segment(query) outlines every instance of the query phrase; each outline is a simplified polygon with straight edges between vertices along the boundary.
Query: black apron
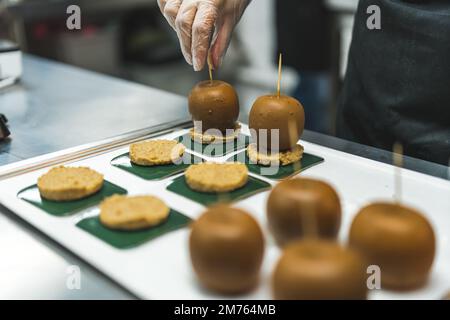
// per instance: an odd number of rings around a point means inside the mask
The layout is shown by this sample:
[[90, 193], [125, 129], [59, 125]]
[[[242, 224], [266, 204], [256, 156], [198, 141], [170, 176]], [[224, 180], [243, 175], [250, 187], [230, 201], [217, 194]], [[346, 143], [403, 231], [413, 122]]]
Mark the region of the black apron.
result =
[[[403, 144], [406, 155], [448, 165], [450, 154], [450, 0], [360, 0], [356, 17], [346, 76], [338, 108], [337, 133], [342, 138], [390, 150], [396, 141]], [[381, 10], [381, 30], [369, 30], [366, 22], [370, 15], [366, 12], [369, 5], [378, 5]]]

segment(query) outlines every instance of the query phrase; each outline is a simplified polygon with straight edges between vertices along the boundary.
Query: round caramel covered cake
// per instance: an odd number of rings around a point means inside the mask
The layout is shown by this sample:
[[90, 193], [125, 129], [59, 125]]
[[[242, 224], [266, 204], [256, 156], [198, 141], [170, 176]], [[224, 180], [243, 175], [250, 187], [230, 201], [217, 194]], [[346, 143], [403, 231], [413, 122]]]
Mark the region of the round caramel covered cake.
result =
[[308, 230], [312, 233], [327, 238], [335, 238], [339, 231], [341, 220], [341, 207], [339, 197], [333, 187], [323, 181], [305, 178], [295, 178], [280, 182], [275, 186], [269, 196], [267, 204], [267, 215], [269, 227], [278, 244], [282, 246], [291, 241], [302, 238]]
[[304, 109], [300, 102], [294, 98], [288, 96], [266, 95], [258, 98], [253, 105], [249, 115], [249, 126], [253, 139], [257, 144], [259, 150], [264, 149], [271, 152], [276, 152], [292, 150], [298, 141], [304, 129], [305, 119]]
[[245, 292], [254, 288], [257, 284], [264, 253], [264, 240], [262, 231], [255, 219], [245, 211], [227, 206], [221, 205], [209, 208], [198, 220], [193, 223], [190, 239], [190, 254], [193, 268], [203, 286], [214, 291], [227, 294], [236, 294]]
[[[208, 81], [199, 82], [192, 90], [189, 95], [188, 101], [189, 105], [189, 111], [193, 119], [196, 131], [202, 133], [210, 129], [216, 129], [224, 133], [228, 129], [234, 130], [239, 114], [239, 102], [237, 94], [233, 87], [229, 84], [218, 80]], [[201, 129], [198, 124], [201, 122]]]
[[276, 266], [273, 276], [273, 292], [275, 299], [292, 300], [321, 300], [330, 299], [334, 300], [353, 299], [366, 299], [367, 295], [367, 286], [366, 281], [367, 275], [366, 270], [367, 266], [363, 258], [359, 255], [357, 251], [345, 248], [334, 242], [321, 240], [302, 240], [291, 243], [287, 246], [283, 252], [281, 257]]
[[353, 221], [351, 226], [349, 240], [350, 246], [358, 250], [365, 256], [369, 263], [380, 267], [381, 273], [381, 283], [383, 288], [403, 290], [417, 288], [425, 283], [429, 275], [435, 255], [435, 235], [432, 227], [426, 218], [419, 212], [414, 209], [393, 203], [375, 203], [362, 208]]

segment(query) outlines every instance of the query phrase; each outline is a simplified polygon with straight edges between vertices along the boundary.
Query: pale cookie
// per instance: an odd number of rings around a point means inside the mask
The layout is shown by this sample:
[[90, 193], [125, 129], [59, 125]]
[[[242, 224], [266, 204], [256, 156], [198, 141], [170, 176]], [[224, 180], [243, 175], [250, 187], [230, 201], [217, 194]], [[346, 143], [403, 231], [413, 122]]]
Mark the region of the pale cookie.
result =
[[238, 138], [240, 131], [241, 127], [242, 126], [238, 123], [237, 122], [234, 130], [232, 134], [228, 134], [227, 136], [221, 135], [216, 135], [205, 133], [198, 132], [193, 129], [195, 128], [191, 128], [189, 132], [192, 140], [203, 144], [220, 144], [232, 142]]
[[53, 168], [39, 178], [37, 184], [40, 193], [43, 198], [56, 201], [69, 201], [76, 200], [87, 197], [99, 191], [103, 185], [103, 175], [87, 167], [67, 167], [62, 166]]
[[185, 147], [181, 144], [176, 141], [172, 140], [151, 140], [135, 143], [130, 145], [130, 149], [129, 153], [131, 162], [138, 165], [147, 166], [163, 165], [170, 164], [174, 163], [181, 158], [185, 151]]
[[152, 227], [160, 224], [168, 218], [170, 210], [168, 206], [163, 201], [156, 197], [152, 196], [136, 196], [114, 195], [104, 200], [100, 205], [100, 220], [102, 224], [111, 229], [124, 230], [135, 230]]
[[281, 164], [281, 166], [284, 166], [300, 161], [302, 158], [304, 150], [303, 146], [297, 144], [292, 150], [276, 153], [266, 154], [258, 152], [256, 144], [252, 143], [247, 148], [247, 154], [251, 162], [266, 166]]
[[194, 190], [207, 193], [212, 193], [229, 192], [237, 189], [245, 185], [248, 179], [248, 170], [245, 164], [239, 163], [203, 163], [199, 164], [191, 165], [186, 171], [185, 175], [186, 181], [189, 187]]

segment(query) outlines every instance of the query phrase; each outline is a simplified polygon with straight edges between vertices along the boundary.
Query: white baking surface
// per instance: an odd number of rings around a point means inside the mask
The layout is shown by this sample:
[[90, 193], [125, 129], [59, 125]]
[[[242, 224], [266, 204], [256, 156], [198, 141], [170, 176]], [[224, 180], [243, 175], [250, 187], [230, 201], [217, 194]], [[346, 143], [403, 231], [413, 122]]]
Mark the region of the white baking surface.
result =
[[[200, 287], [191, 268], [188, 249], [188, 240], [189, 232], [187, 228], [170, 233], [132, 249], [120, 250], [113, 247], [75, 226], [78, 221], [84, 217], [99, 213], [96, 207], [85, 210], [69, 217], [54, 217], [17, 198], [17, 193], [23, 188], [36, 183], [38, 177], [48, 170], [48, 168], [0, 181], [0, 202], [21, 217], [97, 268], [141, 298], [156, 299], [213, 299], [218, 298], [259, 299], [267, 299], [271, 298], [270, 285], [270, 277], [275, 263], [280, 253], [267, 230], [265, 216], [265, 206], [268, 190], [234, 204], [248, 211], [259, 221], [266, 234], [266, 251], [260, 284], [254, 291], [246, 295], [232, 297], [216, 295]], [[325, 162], [305, 171], [301, 175], [323, 179], [337, 188], [343, 204], [343, 219], [340, 234], [340, 241], [345, 244], [351, 220], [360, 207], [374, 200], [393, 200], [394, 182], [394, 167], [306, 142], [301, 142], [307, 152], [323, 157]], [[408, 170], [402, 170], [404, 203], [417, 208], [425, 213], [434, 227], [437, 237], [437, 254], [430, 279], [427, 285], [422, 289], [405, 293], [377, 290], [371, 291], [369, 297], [373, 299], [440, 299], [450, 288], [450, 250], [449, 245], [450, 223], [450, 182]], [[173, 178], [160, 181], [147, 181], [110, 165], [110, 160], [127, 151], [127, 147], [117, 150], [70, 164], [88, 166], [104, 174], [106, 179], [128, 190], [128, 194], [153, 194], [162, 198], [173, 208], [195, 219], [202, 213], [205, 207], [164, 189]], [[181, 131], [157, 138], [173, 138], [187, 131]], [[221, 162], [232, 155], [214, 159]]]

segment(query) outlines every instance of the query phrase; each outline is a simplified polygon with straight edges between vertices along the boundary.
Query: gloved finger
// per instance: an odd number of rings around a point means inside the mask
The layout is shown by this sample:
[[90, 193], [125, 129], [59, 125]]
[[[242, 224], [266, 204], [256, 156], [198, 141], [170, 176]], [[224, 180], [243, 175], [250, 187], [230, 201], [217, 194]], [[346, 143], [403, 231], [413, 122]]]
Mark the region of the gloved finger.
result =
[[162, 7], [162, 12], [171, 27], [175, 29], [175, 21], [182, 3], [182, 0], [167, 0], [169, 1], [165, 1], [163, 9]]
[[167, 0], [157, 0], [158, 5], [160, 9], [161, 13], [165, 12], [164, 11], [165, 4], [167, 3]]
[[200, 4], [197, 10], [196, 16], [192, 28], [192, 53], [194, 70], [198, 71], [202, 70], [205, 65], [207, 57], [211, 44], [211, 39], [214, 29], [215, 24], [218, 16], [218, 12], [217, 7], [205, 4]]
[[192, 66], [192, 55], [191, 51], [192, 39], [192, 27], [195, 17], [198, 8], [194, 5], [189, 5], [184, 6], [182, 2], [182, 4], [175, 20], [175, 29], [180, 42], [180, 46], [185, 59]]
[[234, 30], [234, 24], [229, 21], [231, 20], [226, 20], [223, 24], [219, 26], [219, 27], [211, 48], [211, 55], [213, 67], [216, 69], [220, 67], [222, 63], [223, 58], [225, 55], [230, 43], [233, 30]]

